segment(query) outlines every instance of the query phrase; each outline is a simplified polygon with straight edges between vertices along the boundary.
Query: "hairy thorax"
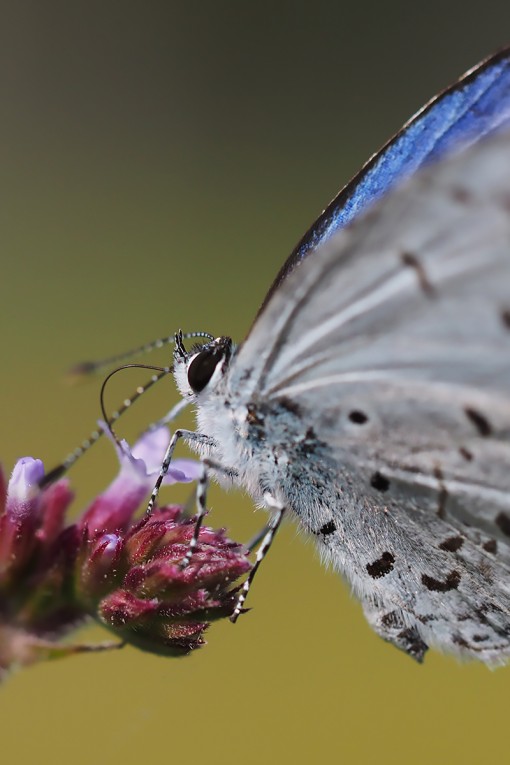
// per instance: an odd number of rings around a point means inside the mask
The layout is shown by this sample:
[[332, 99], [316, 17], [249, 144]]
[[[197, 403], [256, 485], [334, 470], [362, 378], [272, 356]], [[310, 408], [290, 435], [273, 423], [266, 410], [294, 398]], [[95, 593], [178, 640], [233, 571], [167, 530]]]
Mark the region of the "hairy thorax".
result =
[[[329, 507], [341, 500], [342, 488], [338, 473], [330, 457], [327, 445], [320, 440], [304, 413], [292, 402], [282, 399], [269, 404], [253, 401], [247, 404], [236, 401], [220, 392], [210, 396], [197, 410], [197, 422], [199, 431], [213, 439], [218, 446], [201, 447], [201, 456], [209, 458], [228, 470], [232, 469], [234, 484], [246, 489], [257, 503], [263, 503], [264, 495], [268, 493], [273, 499], [295, 511], [308, 530], [317, 533], [330, 519]], [[216, 471], [217, 478], [224, 486], [232, 482], [220, 471]]]

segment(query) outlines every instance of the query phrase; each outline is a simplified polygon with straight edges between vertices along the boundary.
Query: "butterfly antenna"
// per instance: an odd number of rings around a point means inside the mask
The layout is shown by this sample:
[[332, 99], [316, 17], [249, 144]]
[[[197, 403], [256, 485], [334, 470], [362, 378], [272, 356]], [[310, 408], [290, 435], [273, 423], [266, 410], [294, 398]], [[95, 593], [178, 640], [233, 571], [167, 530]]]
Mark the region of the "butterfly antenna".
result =
[[[105, 422], [117, 445], [122, 448], [119, 440], [113, 429], [113, 425], [138, 399], [161, 379], [173, 371], [173, 367], [159, 367], [137, 364], [130, 364], [118, 368], [109, 374], [102, 384], [100, 396], [101, 409]], [[145, 384], [137, 387], [135, 392], [128, 398], [123, 401], [122, 405], [108, 417], [106, 413], [104, 401], [104, 395], [106, 384], [116, 373], [127, 368], [137, 368], [150, 369], [156, 372]], [[39, 488], [44, 488], [58, 479], [68, 471], [106, 432], [102, 429], [96, 429], [58, 465], [43, 476], [39, 483]], [[168, 421], [174, 410], [172, 410], [162, 422]]]
[[[100, 397], [102, 414], [108, 428], [118, 446], [122, 448], [119, 440], [112, 426], [132, 405], [136, 401], [157, 382], [172, 371], [174, 367], [160, 367], [138, 364], [129, 364], [118, 367], [109, 374], [103, 382]], [[105, 410], [104, 399], [105, 386], [114, 374], [126, 368], [139, 368], [150, 369], [156, 372], [146, 384], [138, 387], [133, 395], [124, 401], [121, 407], [108, 417]], [[83, 362], [77, 365], [71, 370], [74, 374], [83, 375], [93, 374], [103, 368], [141, 353], [148, 353], [169, 344], [177, 343], [182, 347], [183, 339], [205, 338], [211, 342], [215, 337], [209, 333], [200, 331], [196, 332], [184, 333], [180, 330], [177, 334], [164, 338], [160, 338], [130, 351], [98, 361]], [[85, 440], [58, 465], [43, 476], [38, 487], [43, 488], [57, 480], [69, 470], [101, 437], [105, 433], [101, 428], [93, 431]], [[159, 422], [149, 426], [149, 430], [161, 424], [165, 424], [175, 418], [185, 405], [181, 402]]]
[[[133, 403], [160, 380], [173, 371], [173, 367], [159, 367], [151, 365], [137, 364], [126, 364], [112, 371], [105, 379], [102, 384], [100, 394], [100, 403], [102, 415], [105, 422], [111, 435], [120, 450], [124, 449], [112, 425], [131, 407]], [[124, 400], [121, 406], [108, 417], [104, 400], [106, 386], [113, 376], [119, 372], [130, 368], [138, 368], [151, 370], [156, 372], [145, 385], [138, 387], [133, 396]]]
[[[138, 355], [146, 354], [159, 349], [167, 345], [173, 345], [176, 341], [176, 335], [170, 335], [170, 336], [157, 339], [126, 352], [95, 361], [87, 361], [81, 362], [73, 366], [69, 371], [69, 376], [78, 378], [88, 376], [112, 366], [123, 362]], [[193, 332], [180, 335], [182, 343], [182, 339], [203, 338], [213, 340], [214, 336], [206, 332]]]

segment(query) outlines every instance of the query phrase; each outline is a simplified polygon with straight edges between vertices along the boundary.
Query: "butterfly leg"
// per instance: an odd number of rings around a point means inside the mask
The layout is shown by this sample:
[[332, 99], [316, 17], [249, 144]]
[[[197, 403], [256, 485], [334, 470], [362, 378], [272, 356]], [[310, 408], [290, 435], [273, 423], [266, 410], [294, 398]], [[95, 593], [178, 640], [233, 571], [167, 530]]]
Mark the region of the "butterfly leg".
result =
[[226, 468], [208, 459], [202, 460], [202, 471], [198, 481], [195, 495], [196, 501], [196, 520], [193, 535], [189, 543], [188, 549], [180, 564], [182, 569], [189, 565], [194, 551], [198, 543], [199, 536], [203, 521], [207, 512], [206, 499], [209, 480], [208, 473], [209, 469], [213, 469], [217, 471], [221, 472], [231, 478], [235, 477], [236, 470]]
[[365, 616], [372, 629], [382, 638], [404, 652], [419, 663], [423, 662], [424, 656], [429, 646], [423, 641], [417, 629], [409, 624], [409, 616], [405, 617], [401, 610], [392, 606], [386, 607], [381, 603], [377, 603], [370, 601], [363, 601], [362, 604]]
[[271, 521], [270, 521], [264, 525], [261, 530], [260, 530], [247, 542], [245, 546], [248, 552], [251, 553], [258, 547], [262, 540], [266, 535], [271, 528]]
[[207, 511], [206, 504], [206, 500], [208, 481], [208, 465], [202, 461], [202, 471], [198, 481], [195, 493], [196, 507], [196, 519], [192, 538], [190, 540], [187, 552], [180, 563], [180, 568], [186, 568], [190, 562], [198, 542], [200, 532], [205, 515]]
[[177, 429], [174, 433], [166, 450], [157, 480], [150, 496], [146, 511], [147, 516], [151, 514], [153, 509], [164, 478], [168, 471], [178, 439], [185, 438], [190, 441], [207, 445], [213, 445], [214, 443], [208, 436], [192, 431]]
[[256, 573], [262, 561], [265, 557], [269, 550], [283, 518], [286, 508], [278, 502], [271, 495], [267, 494], [264, 496], [267, 506], [275, 511], [273, 516], [268, 524], [260, 545], [257, 551], [255, 563], [243, 585], [239, 594], [235, 609], [230, 619], [235, 624], [241, 612]]

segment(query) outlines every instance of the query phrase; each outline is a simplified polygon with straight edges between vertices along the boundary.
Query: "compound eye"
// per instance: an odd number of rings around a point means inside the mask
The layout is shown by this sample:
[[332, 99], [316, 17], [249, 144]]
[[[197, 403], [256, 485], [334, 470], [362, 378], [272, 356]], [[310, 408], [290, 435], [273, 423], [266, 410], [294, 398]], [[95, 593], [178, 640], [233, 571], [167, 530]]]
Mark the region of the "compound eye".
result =
[[213, 374], [217, 364], [220, 360], [221, 356], [215, 348], [202, 351], [194, 358], [189, 367], [187, 372], [188, 382], [190, 386], [195, 393], [201, 392], [208, 384]]

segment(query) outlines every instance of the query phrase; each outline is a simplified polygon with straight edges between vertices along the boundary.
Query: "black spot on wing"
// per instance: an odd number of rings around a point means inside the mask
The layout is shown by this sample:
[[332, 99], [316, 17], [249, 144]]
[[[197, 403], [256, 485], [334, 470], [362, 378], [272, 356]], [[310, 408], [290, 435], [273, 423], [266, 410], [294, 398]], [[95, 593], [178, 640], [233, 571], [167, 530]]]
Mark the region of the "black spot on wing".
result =
[[473, 454], [468, 449], [464, 447], [460, 447], [459, 450], [460, 455], [467, 461], [469, 462], [473, 460]]
[[287, 397], [282, 397], [278, 399], [279, 405], [284, 409], [290, 413], [298, 417], [302, 417], [302, 410], [298, 403]]
[[474, 425], [480, 436], [487, 437], [491, 435], [492, 431], [491, 425], [487, 418], [478, 410], [471, 407], [465, 407], [464, 412], [473, 425]]
[[439, 549], [450, 552], [455, 552], [461, 548], [464, 542], [463, 537], [459, 536], [453, 536], [446, 539], [439, 545]]
[[463, 648], [468, 648], [470, 647], [468, 643], [459, 633], [456, 633], [452, 635], [452, 642], [457, 645]]
[[381, 616], [381, 624], [384, 629], [383, 636], [418, 662], [422, 662], [428, 647], [421, 638], [418, 631], [415, 627], [407, 627], [401, 615], [398, 611], [391, 611]]
[[434, 288], [429, 280], [425, 269], [423, 265], [415, 255], [409, 252], [405, 252], [401, 256], [402, 263], [415, 271], [418, 281], [418, 283], [424, 294], [429, 297], [433, 297], [435, 293]]
[[381, 624], [388, 628], [396, 628], [402, 625], [402, 620], [396, 611], [392, 611], [385, 614], [381, 617]]
[[501, 512], [495, 519], [496, 524], [505, 535], [510, 537], [510, 517], [508, 514]]
[[385, 576], [393, 570], [395, 559], [392, 553], [387, 551], [382, 553], [381, 557], [370, 564], [366, 565], [367, 572], [372, 578], [377, 579]]
[[428, 646], [421, 638], [415, 628], [407, 628], [399, 633], [397, 637], [398, 641], [402, 648], [409, 656], [417, 661], [417, 662], [422, 663], [426, 652], [428, 650]]
[[490, 539], [483, 544], [483, 549], [492, 554], [496, 554], [497, 552], [497, 541], [494, 539]]
[[322, 526], [319, 531], [319, 534], [323, 536], [327, 536], [333, 534], [336, 530], [336, 526], [334, 522], [333, 521], [329, 521]]
[[477, 634], [473, 635], [470, 642], [464, 638], [461, 634], [455, 632], [452, 636], [452, 642], [462, 648], [467, 649], [472, 652], [477, 652], [481, 653], [484, 649], [484, 646], [479, 645], [481, 642], [485, 642], [490, 639], [490, 635], [483, 635]]
[[434, 614], [417, 614], [416, 617], [419, 622], [423, 624], [429, 624], [429, 623], [437, 620], [437, 616]]
[[443, 581], [439, 580], [425, 574], [422, 575], [421, 580], [423, 584], [429, 591], [442, 592], [447, 592], [458, 588], [461, 578], [460, 572], [456, 570], [452, 570]]
[[378, 491], [382, 492], [386, 492], [389, 488], [390, 484], [389, 480], [378, 471], [377, 471], [370, 477], [370, 485]]
[[487, 618], [487, 614], [494, 614], [499, 615], [504, 613], [502, 608], [492, 601], [490, 601], [473, 610], [478, 620], [481, 624], [488, 625], [490, 624], [499, 634], [503, 635], [503, 634], [507, 635], [509, 633], [505, 630], [501, 630]]
[[510, 309], [503, 309], [501, 312], [501, 318], [503, 325], [505, 329], [510, 330]]
[[359, 410], [352, 410], [348, 416], [350, 421], [355, 424], [360, 424], [358, 425], [364, 424], [368, 421], [368, 417], [363, 411]]

